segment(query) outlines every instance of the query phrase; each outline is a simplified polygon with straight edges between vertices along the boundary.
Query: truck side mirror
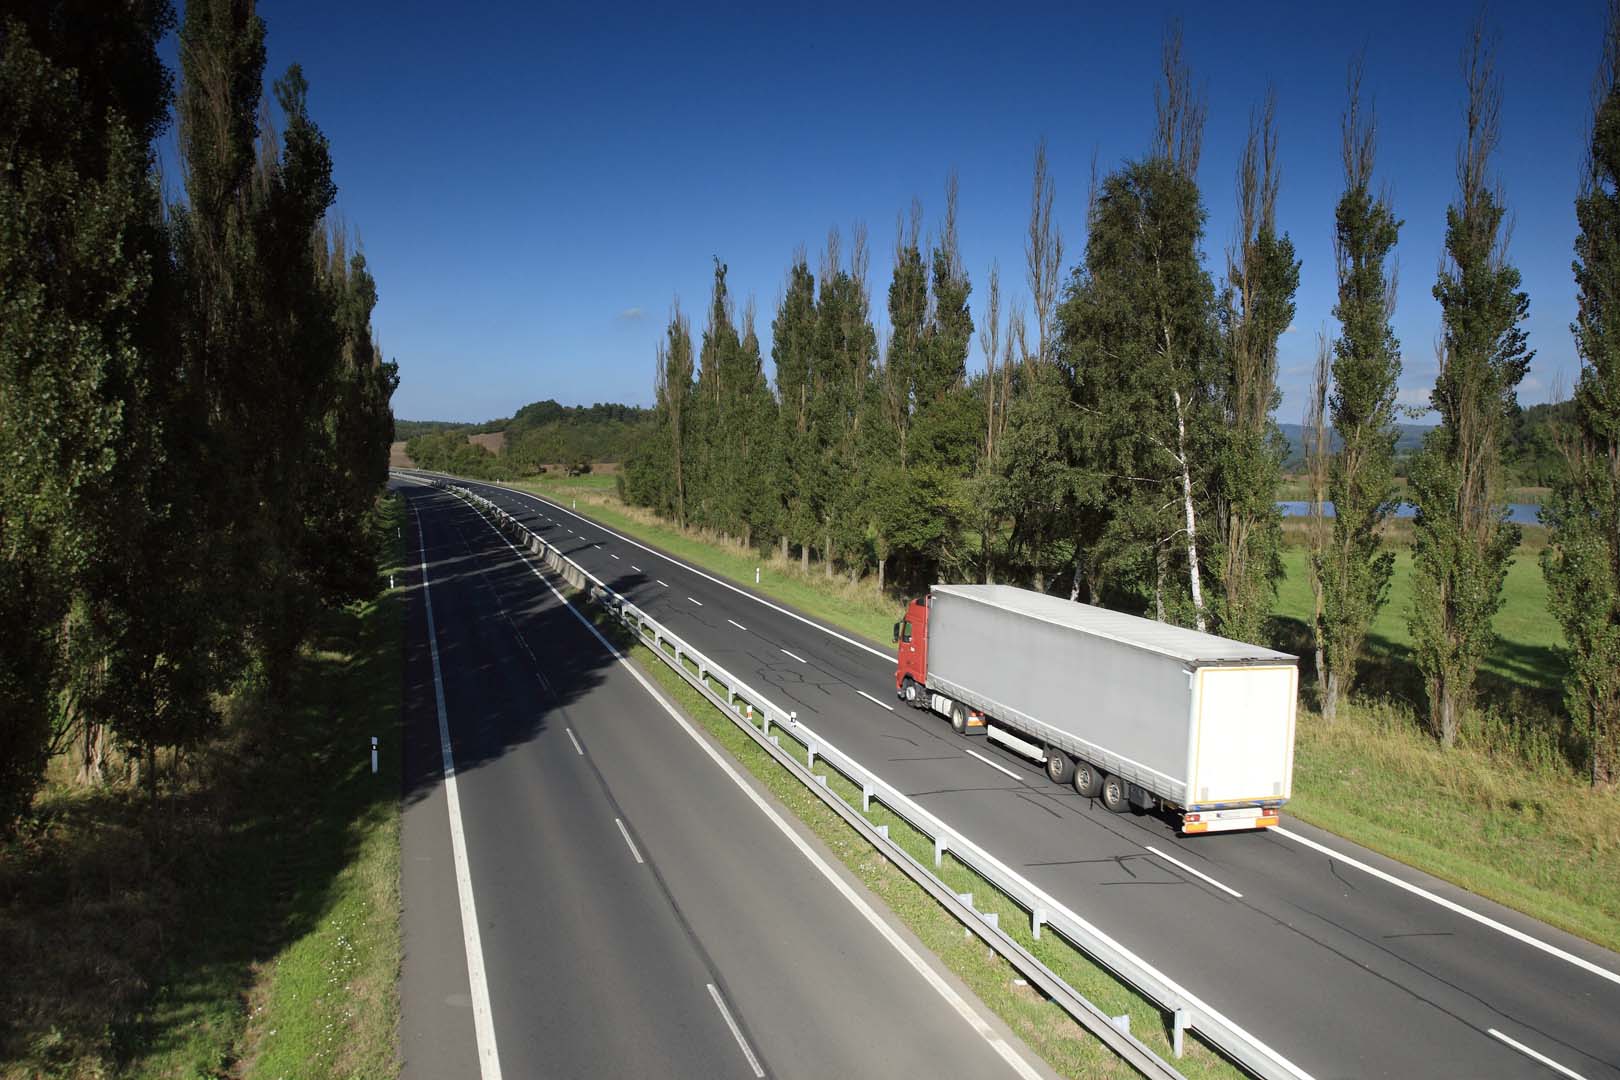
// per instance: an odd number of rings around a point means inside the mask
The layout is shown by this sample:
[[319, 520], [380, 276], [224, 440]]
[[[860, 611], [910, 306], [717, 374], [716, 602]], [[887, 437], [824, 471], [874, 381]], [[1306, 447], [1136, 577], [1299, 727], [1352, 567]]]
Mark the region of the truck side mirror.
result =
[[892, 639], [894, 643], [898, 643], [900, 638], [900, 623], [896, 622], [893, 626], [893, 637]]

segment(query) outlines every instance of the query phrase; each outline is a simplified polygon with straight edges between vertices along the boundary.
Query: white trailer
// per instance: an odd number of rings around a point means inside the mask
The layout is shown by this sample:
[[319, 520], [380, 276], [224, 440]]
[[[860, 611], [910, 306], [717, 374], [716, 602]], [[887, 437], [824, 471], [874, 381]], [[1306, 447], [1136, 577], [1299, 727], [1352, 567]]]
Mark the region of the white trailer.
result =
[[1298, 672], [1297, 658], [1274, 650], [1008, 586], [941, 585], [908, 610], [896, 682], [901, 696], [948, 716], [962, 733], [982, 731], [1045, 764], [1049, 776], [1118, 811], [1159, 806], [1175, 815], [1186, 833], [1271, 826], [1291, 792]]

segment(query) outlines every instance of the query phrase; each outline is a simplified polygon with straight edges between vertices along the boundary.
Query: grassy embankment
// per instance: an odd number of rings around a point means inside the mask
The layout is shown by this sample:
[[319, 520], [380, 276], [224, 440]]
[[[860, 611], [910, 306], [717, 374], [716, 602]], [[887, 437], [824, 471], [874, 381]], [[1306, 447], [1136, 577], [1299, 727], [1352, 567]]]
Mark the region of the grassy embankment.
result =
[[[291, 700], [276, 711], [252, 689], [225, 702], [226, 723], [217, 740], [173, 763], [157, 799], [121, 780], [88, 790], [71, 784], [71, 764], [55, 760], [34, 827], [0, 853], [0, 1077], [132, 1078], [251, 1077], [389, 1077], [397, 1074], [399, 927], [399, 741], [402, 623], [399, 597], [385, 590], [377, 599], [326, 614], [301, 662]], [[397, 498], [377, 531], [384, 585], [402, 560]], [[381, 737], [380, 774], [371, 776], [368, 752], [370, 735]]]
[[[1510, 570], [1496, 627], [1502, 640], [1487, 662], [1481, 681], [1485, 706], [1453, 750], [1443, 752], [1421, 728], [1422, 680], [1409, 658], [1410, 552], [1400, 548], [1390, 599], [1372, 628], [1362, 686], [1369, 689], [1330, 726], [1306, 703], [1300, 710], [1292, 815], [1610, 948], [1620, 950], [1620, 797], [1589, 788], [1568, 764], [1570, 734], [1558, 700], [1563, 673], [1558, 626], [1547, 611], [1545, 587], [1536, 558], [1541, 531], [1531, 527]], [[799, 573], [797, 562], [759, 555], [716, 537], [681, 530], [615, 498], [611, 476], [543, 477], [521, 485], [554, 498], [578, 499], [581, 511], [720, 576], [752, 586], [755, 565], [764, 568], [759, 591], [814, 617], [879, 642], [886, 641], [901, 604], [870, 585]], [[1312, 603], [1301, 549], [1285, 553], [1286, 575], [1275, 608], [1278, 643], [1304, 655]], [[1391, 533], [1399, 546], [1410, 531], [1397, 526]]]

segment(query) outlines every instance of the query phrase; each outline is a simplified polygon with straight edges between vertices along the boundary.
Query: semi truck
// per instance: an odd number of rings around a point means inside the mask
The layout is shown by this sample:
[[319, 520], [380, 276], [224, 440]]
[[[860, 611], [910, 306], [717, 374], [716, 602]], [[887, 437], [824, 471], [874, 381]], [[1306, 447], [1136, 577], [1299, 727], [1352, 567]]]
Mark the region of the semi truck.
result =
[[1048, 777], [1115, 812], [1164, 812], [1183, 835], [1273, 827], [1291, 792], [1298, 678], [1298, 658], [1279, 651], [1007, 585], [935, 585], [927, 596], [912, 601], [893, 632], [897, 649], [896, 692], [903, 701], [946, 717], [960, 735], [986, 735], [1043, 765]]

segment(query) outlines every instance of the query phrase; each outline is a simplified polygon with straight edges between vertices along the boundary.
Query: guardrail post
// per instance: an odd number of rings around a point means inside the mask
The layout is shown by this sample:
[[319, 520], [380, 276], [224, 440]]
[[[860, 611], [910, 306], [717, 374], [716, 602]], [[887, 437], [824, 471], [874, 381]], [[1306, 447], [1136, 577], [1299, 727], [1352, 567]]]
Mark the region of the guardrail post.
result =
[[937, 868], [941, 866], [943, 855], [948, 848], [948, 842], [946, 836], [942, 834], [935, 838], [934, 843], [934, 863]]
[[1123, 1033], [1128, 1035], [1130, 1032], [1130, 1018], [1128, 1013], [1111, 1017], [1111, 1022], [1116, 1029]]
[[807, 768], [813, 770], [817, 753], [817, 746], [813, 740], [806, 744], [807, 756]]
[[1031, 928], [1032, 938], [1038, 941], [1041, 936], [1041, 931], [1042, 925], [1047, 921], [1047, 911], [1042, 907], [1036, 905], [1031, 912]]
[[1173, 1011], [1172, 1018], [1172, 1042], [1173, 1056], [1179, 1059], [1183, 1056], [1184, 1038], [1184, 1032], [1190, 1024], [1190, 1015], [1188, 1010], [1184, 1008], [1178, 1008]]
[[863, 783], [862, 788], [862, 813], [870, 813], [873, 790], [869, 783]]

